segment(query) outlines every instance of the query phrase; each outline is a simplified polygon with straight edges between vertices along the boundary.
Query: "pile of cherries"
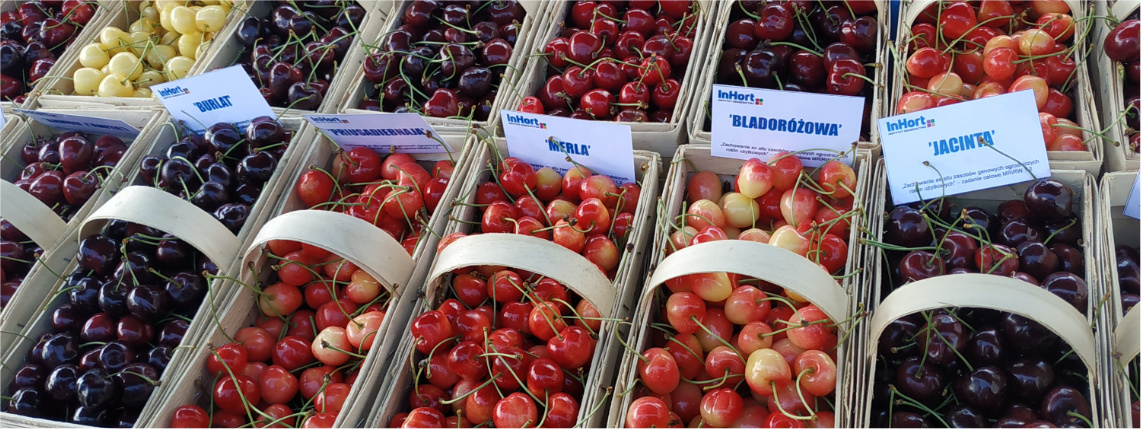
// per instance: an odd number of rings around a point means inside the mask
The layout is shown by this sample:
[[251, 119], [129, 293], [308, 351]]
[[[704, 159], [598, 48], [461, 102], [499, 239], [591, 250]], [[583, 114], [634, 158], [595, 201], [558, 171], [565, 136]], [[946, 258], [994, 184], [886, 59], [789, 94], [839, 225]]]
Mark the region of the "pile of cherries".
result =
[[[503, 158], [500, 162], [497, 155], [483, 167], [490, 170], [493, 177], [469, 192], [475, 192], [475, 204], [482, 213], [478, 226], [471, 234], [486, 233], [509, 233], [529, 235], [551, 241], [583, 256], [611, 279], [616, 275], [622, 252], [629, 237], [641, 191], [638, 183], [626, 183], [619, 186], [608, 176], [596, 174], [584, 166], [569, 168], [563, 176], [548, 166], [536, 170], [528, 163], [513, 157]], [[444, 237], [437, 246], [441, 249], [466, 234], [454, 233]]]
[[626, 2], [579, 0], [570, 5], [566, 20], [559, 35], [546, 43], [543, 52], [548, 65], [544, 83], [534, 96], [523, 98], [518, 111], [591, 120], [611, 120], [623, 122], [671, 122], [682, 88], [682, 81], [694, 50], [694, 39], [700, 11], [696, 2], [643, 0]]
[[68, 132], [44, 138], [36, 138], [24, 144], [21, 150], [21, 158], [25, 165], [18, 180], [13, 183], [38, 199], [66, 220], [70, 219], [79, 208], [101, 187], [109, 172], [119, 161], [127, 150], [127, 146], [120, 138], [108, 135], [98, 136], [86, 136], [78, 132]]
[[74, 95], [87, 96], [152, 98], [152, 85], [184, 78], [197, 60], [202, 58], [226, 23], [233, 3], [192, 1], [170, 2], [126, 2], [124, 10], [120, 12], [125, 18], [125, 26], [111, 22], [100, 30], [99, 34], [78, 50], [76, 60], [80, 66], [69, 75]]
[[209, 396], [203, 399], [204, 407], [192, 404], [179, 406], [173, 413], [168, 426], [177, 428], [238, 427], [332, 427], [358, 376], [363, 357], [372, 348], [392, 298], [378, 280], [336, 254], [316, 246], [285, 240], [267, 242], [271, 260], [278, 260], [264, 288], [254, 291], [257, 296], [256, 322], [233, 333], [232, 341], [212, 349], [205, 362], [210, 379], [202, 381], [209, 387]]
[[837, 383], [836, 355], [838, 340], [837, 325], [818, 308], [791, 292], [757, 279], [721, 272], [680, 277], [666, 282], [670, 291], [659, 298], [665, 305], [653, 325], [651, 347], [638, 355], [637, 369], [640, 382], [625, 416], [625, 427], [835, 427], [834, 394]]
[[777, 2], [741, 1], [734, 3], [729, 25], [726, 29], [723, 50], [718, 65], [716, 83], [749, 87], [865, 97], [866, 101], [865, 116], [869, 113], [875, 86], [872, 80], [880, 25], [877, 21], [877, 10], [874, 2], [849, 0], [841, 3], [799, 1]]
[[824, 270], [833, 274], [841, 273], [847, 261], [849, 232], [852, 218], [860, 213], [852, 210], [855, 202], [856, 174], [852, 168], [836, 160], [821, 165], [814, 180], [799, 158], [786, 152], [780, 152], [773, 155], [768, 163], [753, 158], [743, 164], [732, 185], [732, 192], [723, 192], [721, 178], [709, 171], [696, 172], [690, 179], [686, 190], [688, 206], [678, 223], [684, 226], [673, 230], [666, 250], [668, 254], [688, 246], [716, 240], [737, 239], [760, 242], [783, 248], [815, 262]]
[[278, 107], [290, 107], [303, 110], [316, 110], [321, 104], [365, 17], [365, 9], [352, 0], [320, 1], [310, 0], [278, 5], [269, 15], [262, 17], [248, 16], [239, 24], [234, 39], [244, 48], [238, 59], [269, 104]]
[[433, 0], [414, 0], [401, 13], [402, 25], [386, 36], [382, 44], [364, 60], [363, 75], [370, 83], [360, 104], [361, 109], [400, 113], [411, 112], [438, 118], [460, 117], [483, 121], [489, 117], [492, 105], [516, 43], [518, 30], [527, 12], [517, 0], [495, 0], [480, 2]]
[[1050, 151], [1087, 151], [1073, 106], [1077, 67], [1074, 50], [1082, 45], [1080, 33], [1075, 40], [1076, 23], [1067, 4], [1061, 1], [1012, 2], [997, 0], [974, 4], [959, 1], [934, 3], [918, 15], [911, 28], [911, 37], [907, 42], [911, 53], [905, 61], [906, 75], [903, 94], [897, 102], [896, 114], [908, 113], [961, 102], [1025, 90], [1033, 90], [1046, 148]]
[[231, 123], [218, 123], [211, 126], [203, 134], [187, 133], [168, 147], [164, 154], [144, 156], [141, 162], [140, 173], [145, 184], [158, 188], [187, 200], [211, 214], [232, 232], [237, 233], [248, 218], [252, 207], [257, 201], [265, 184], [272, 176], [287, 149], [293, 133], [273, 118], [264, 116], [253, 119], [245, 129], [241, 130]]
[[39, 257], [44, 253], [44, 249], [29, 238], [6, 219], [0, 218], [0, 312], [5, 307]]
[[[724, 272], [684, 275], [666, 282], [669, 292], [663, 295], [662, 323], [655, 324], [651, 347], [639, 355], [638, 372], [642, 386], [626, 413], [625, 427], [705, 426], [716, 427], [833, 427], [834, 412], [815, 398], [830, 396], [836, 387], [837, 325], [818, 308], [796, 294], [760, 280]], [[734, 181], [733, 192], [722, 193], [722, 180], [711, 171], [696, 172], [686, 186], [688, 208], [678, 221], [683, 226], [671, 233], [666, 253], [705, 242], [734, 239], [769, 243], [810, 259], [832, 274], [842, 272], [847, 259], [847, 234], [851, 221], [856, 175], [851, 168], [835, 160], [827, 163], [819, 170], [818, 181], [812, 181], [798, 157], [780, 152], [768, 163], [753, 158], [744, 163]]]
[[209, 276], [219, 272], [215, 264], [182, 240], [150, 227], [113, 219], [102, 232], [82, 239], [76, 256], [76, 270], [62, 279], [60, 294], [66, 294], [68, 299], [40, 317], [50, 317], [50, 331], [40, 334], [6, 390], [7, 412], [15, 414], [91, 426], [132, 427], [150, 397], [208, 292]]
[[314, 167], [303, 173], [295, 185], [294, 192], [308, 208], [339, 211], [376, 225], [402, 244], [409, 255], [413, 254], [423, 231], [438, 205], [455, 169], [455, 161], [443, 160], [434, 163], [431, 174], [408, 154], [395, 154], [383, 157], [370, 147], [358, 147], [335, 155], [330, 171]]
[[[1121, 22], [1108, 33], [1103, 46], [1107, 56], [1113, 61], [1122, 63], [1124, 70], [1124, 84], [1122, 94], [1125, 100], [1125, 105], [1120, 107], [1126, 111], [1124, 120], [1127, 127], [1124, 137], [1128, 140], [1129, 150], [1134, 153], [1141, 152], [1141, 138], [1139, 120], [1141, 109], [1141, 88], [1137, 85], [1141, 84], [1141, 20], [1137, 19], [1140, 11], [1134, 10], [1125, 21]], [[1113, 74], [1119, 73], [1115, 67]]]
[[409, 412], [395, 415], [387, 427], [423, 428], [469, 427], [491, 423], [500, 428], [549, 427], [572, 428], [578, 421], [584, 389], [602, 323], [598, 309], [562, 284], [552, 279], [502, 266], [479, 266], [455, 270], [444, 292], [447, 298], [434, 310], [424, 312], [413, 319], [410, 327], [416, 349], [410, 363], [415, 383], [408, 399]]
[[[1090, 425], [1090, 404], [1084, 393], [1089, 387], [1086, 369], [1067, 344], [1036, 321], [1011, 313], [975, 308], [953, 308], [913, 314], [892, 322], [879, 340], [872, 425], [898, 427], [937, 425], [956, 427], [1021, 427], [1026, 424], [1058, 426]], [[993, 213], [975, 205], [953, 211], [949, 200], [937, 200], [893, 207], [885, 221], [884, 244], [872, 244], [886, 247], [890, 274], [885, 291], [922, 279], [949, 274], [978, 272], [1011, 277], [1041, 286], [1083, 313], [1087, 312], [1089, 291], [1085, 282], [1080, 217], [1073, 211], [1074, 195], [1070, 187], [1051, 178], [1034, 182], [1019, 199], [1002, 202]]]
[[15, 10], [0, 13], [0, 70], [0, 99], [20, 104], [25, 101], [27, 93], [38, 80], [46, 76], [59, 57], [82, 29], [93, 17], [99, 6], [94, 0], [43, 1], [32, 0], [20, 3]]

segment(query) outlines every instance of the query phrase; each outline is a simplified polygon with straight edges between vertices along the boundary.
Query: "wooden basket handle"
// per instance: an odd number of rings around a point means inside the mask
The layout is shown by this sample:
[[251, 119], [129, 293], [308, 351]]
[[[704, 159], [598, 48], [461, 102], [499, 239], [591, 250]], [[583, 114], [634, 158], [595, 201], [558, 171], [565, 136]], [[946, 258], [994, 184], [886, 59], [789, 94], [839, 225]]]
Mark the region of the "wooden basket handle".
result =
[[46, 249], [55, 244], [67, 228], [67, 224], [54, 212], [42, 202], [8, 181], [0, 181], [0, 216], [9, 222], [38, 245]]
[[1123, 367], [1126, 366], [1141, 353], [1141, 325], [1141, 310], [1137, 309], [1141, 306], [1134, 306], [1120, 321], [1118, 327], [1114, 333], [1116, 345], [1114, 351], [1120, 354], [1118, 358]]
[[1039, 322], [1072, 347], [1089, 371], [1095, 371], [1096, 351], [1094, 335], [1085, 316], [1068, 303], [1042, 288], [1016, 279], [995, 275], [971, 273], [940, 276], [919, 281], [905, 285], [888, 295], [873, 313], [869, 326], [870, 335], [869, 356], [873, 358], [880, 336], [892, 321], [916, 312], [947, 307], [977, 307], [1010, 312]]
[[102, 206], [83, 221], [79, 231], [80, 238], [97, 233], [110, 219], [119, 219], [152, 227], [179, 238], [197, 249], [220, 266], [229, 266], [237, 257], [241, 244], [237, 237], [209, 213], [178, 197], [158, 189], [146, 186], [129, 186], [122, 189]]
[[828, 273], [804, 257], [772, 245], [744, 240], [720, 240], [686, 247], [670, 255], [659, 263], [644, 291], [642, 300], [651, 299], [656, 287], [669, 280], [685, 275], [716, 272], [731, 272], [761, 279], [797, 293], [820, 308], [828, 317], [837, 322], [847, 320], [851, 314], [847, 293]]
[[547, 240], [525, 235], [501, 233], [489, 233], [463, 237], [455, 241], [438, 253], [436, 261], [428, 277], [430, 283], [459, 268], [483, 265], [503, 265], [539, 274], [556, 280], [592, 303], [603, 317], [611, 317], [616, 292], [612, 284], [599, 269], [581, 255]]
[[376, 279], [395, 296], [399, 296], [411, 277], [415, 263], [402, 245], [381, 229], [370, 223], [346, 214], [319, 210], [299, 210], [280, 215], [265, 224], [247, 248], [243, 263], [243, 270], [255, 261], [262, 245], [273, 240], [289, 240], [316, 246], [335, 253], [352, 263]]

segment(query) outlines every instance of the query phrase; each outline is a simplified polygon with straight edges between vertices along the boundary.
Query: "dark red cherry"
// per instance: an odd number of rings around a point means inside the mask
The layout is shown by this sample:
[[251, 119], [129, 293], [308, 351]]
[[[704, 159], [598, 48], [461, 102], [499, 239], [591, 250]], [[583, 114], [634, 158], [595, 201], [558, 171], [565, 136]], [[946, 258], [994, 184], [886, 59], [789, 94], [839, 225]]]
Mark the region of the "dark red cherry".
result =
[[1054, 179], [1043, 179], [1032, 184], [1025, 192], [1023, 198], [1032, 217], [1048, 220], [1069, 217], [1074, 213], [1072, 209], [1074, 195], [1072, 189], [1067, 185]]

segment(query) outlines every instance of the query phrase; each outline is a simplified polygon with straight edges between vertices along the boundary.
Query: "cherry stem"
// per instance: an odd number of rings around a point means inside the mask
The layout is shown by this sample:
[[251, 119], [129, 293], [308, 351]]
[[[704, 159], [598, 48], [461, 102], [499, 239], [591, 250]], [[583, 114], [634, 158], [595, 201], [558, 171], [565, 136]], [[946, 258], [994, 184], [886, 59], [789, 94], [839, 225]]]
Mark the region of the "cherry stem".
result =
[[792, 42], [778, 41], [780, 42], [769, 42], [769, 45], [774, 46], [789, 46], [794, 47], [799, 49], [813, 54], [819, 57], [824, 57], [823, 53], [814, 50]]
[[488, 385], [492, 383], [502, 375], [502, 373], [498, 374], [494, 374], [487, 380], [480, 385], [473, 389], [457, 397], [449, 399], [440, 399], [440, 404], [450, 405], [457, 402], [461, 401], [465, 399], [469, 396], [477, 392]]
[[1074, 218], [1065, 226], [1055, 231], [1048, 236], [1042, 243], [1048, 245], [1053, 238], [1058, 234], [1073, 226], [1077, 224], [1078, 219]]
[[[777, 392], [776, 381], [770, 381], [770, 387], [773, 396], [772, 403], [775, 403], [778, 410], [787, 417], [796, 420], [804, 420], [806, 421], [815, 419], [815, 417], [803, 416], [798, 416], [794, 415], [787, 411], [781, 406]], [[803, 404], [807, 407], [808, 409], [807, 404]]]
[[928, 326], [924, 328], [934, 332], [944, 344], [950, 348], [961, 361], [962, 361], [969, 371], [975, 371], [969, 360], [965, 358], [943, 334], [932, 326], [931, 325], [931, 318], [929, 313], [924, 312], [920, 314], [926, 321]]
[[[918, 401], [909, 397], [901, 392], [893, 385], [889, 385], [888, 387], [893, 396], [898, 396], [901, 398], [901, 402], [906, 405], [912, 406], [936, 418], [946, 427], [950, 427], [950, 425], [944, 420], [940, 414], [935, 412], [925, 405]], [[894, 398], [891, 402], [894, 404]]]
[[644, 356], [633, 348], [628, 345], [627, 342], [622, 339], [620, 334], [616, 328], [614, 331], [614, 338], [625, 348], [636, 356], [640, 360], [644, 363], [649, 363], [649, 359]]
[[[254, 421], [251, 410], [265, 417], [273, 418], [266, 414], [249, 402], [236, 376], [225, 360], [221, 358], [215, 350], [211, 348], [210, 353], [215, 356], [222, 365], [233, 382], [246, 411], [247, 417], [250, 421]], [[222, 380], [219, 379], [216, 383]]]
[[704, 325], [701, 321], [697, 319], [696, 314], [689, 317], [697, 326], [707, 333], [712, 337], [718, 340], [721, 344], [734, 351], [737, 357], [743, 362], [747, 362], [747, 358], [743, 354], [724, 339], [719, 336], [715, 334]]

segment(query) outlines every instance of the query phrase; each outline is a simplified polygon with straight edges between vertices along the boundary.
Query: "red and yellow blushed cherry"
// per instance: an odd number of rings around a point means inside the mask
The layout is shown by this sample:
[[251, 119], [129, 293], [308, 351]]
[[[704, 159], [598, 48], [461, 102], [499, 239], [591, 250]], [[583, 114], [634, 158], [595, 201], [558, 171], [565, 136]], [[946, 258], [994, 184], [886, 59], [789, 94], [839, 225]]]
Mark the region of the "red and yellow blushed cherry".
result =
[[1006, 88], [1002, 83], [993, 81], [987, 81], [979, 84], [972, 95], [972, 99], [980, 99], [1005, 94], [1006, 92]]
[[586, 200], [590, 198], [596, 198], [602, 201], [607, 208], [615, 208], [619, 198], [618, 195], [619, 189], [610, 177], [603, 175], [594, 175], [584, 178], [579, 184], [579, 190], [578, 195], [581, 200]]
[[961, 92], [963, 84], [963, 80], [957, 73], [951, 72], [941, 73], [930, 78], [927, 89], [932, 92], [947, 96], [958, 96]]
[[769, 324], [763, 321], [754, 321], [744, 325], [738, 334], [736, 343], [739, 351], [745, 355], [749, 355], [758, 350], [765, 348], [770, 348], [773, 342], [772, 329]]
[[358, 350], [364, 352], [370, 350], [375, 340], [385, 316], [384, 311], [369, 311], [354, 317], [351, 322], [346, 325], [346, 337], [353, 350]]
[[618, 265], [620, 257], [620, 253], [614, 243], [609, 239], [602, 235], [594, 235], [586, 238], [582, 254], [592, 263], [605, 273], [615, 269]]
[[[733, 332], [734, 326], [726, 317], [725, 312], [722, 308], [715, 305], [711, 305], [707, 307], [706, 317], [702, 321], [703, 328], [694, 334], [704, 351], [709, 353], [714, 349], [733, 340]], [[710, 374], [717, 374], [720, 372], [714, 372]]]
[[834, 361], [827, 353], [817, 350], [806, 350], [797, 357], [792, 366], [794, 373], [798, 374], [797, 381], [804, 391], [815, 396], [824, 396], [834, 392], [836, 385], [837, 368]]
[[1053, 141], [1047, 144], [1047, 150], [1052, 151], [1079, 151], [1087, 149], [1084, 142], [1080, 136], [1076, 136], [1072, 134], [1059, 134]]
[[338, 326], [328, 326], [320, 331], [312, 343], [311, 349], [314, 356], [319, 361], [327, 365], [334, 366], [338, 366], [347, 362], [350, 357], [346, 352], [352, 349], [352, 345], [348, 340], [345, 328]]
[[764, 292], [750, 285], [746, 285], [735, 288], [726, 300], [725, 305], [725, 313], [729, 321], [738, 325], [746, 325], [751, 322], [758, 321], [763, 321], [768, 314], [771, 305]]
[[770, 244], [785, 249], [802, 256], [806, 255], [810, 249], [810, 244], [809, 240], [799, 233], [796, 228], [790, 225], [785, 225], [778, 228], [772, 232], [768, 244]]
[[770, 348], [763, 348], [755, 351], [749, 355], [745, 367], [745, 378], [752, 391], [762, 395], [768, 396], [772, 395], [774, 385], [780, 387], [792, 381], [791, 368], [780, 353]]
[[692, 238], [691, 246], [707, 242], [725, 240], [729, 239], [728, 234], [723, 230], [715, 226], [706, 226]]
[[802, 325], [788, 330], [787, 335], [794, 345], [804, 349], [821, 349], [823, 345], [827, 343], [827, 337], [833, 334], [835, 328], [829, 324], [828, 318], [823, 311], [814, 305], [809, 305], [799, 309], [788, 321], [793, 325]]
[[935, 100], [930, 94], [920, 91], [912, 91], [906, 93], [902, 96], [897, 104], [896, 113], [899, 114], [911, 113], [935, 107]]
[[700, 330], [700, 323], [704, 319], [706, 312], [706, 304], [704, 300], [693, 292], [675, 292], [668, 297], [665, 309], [668, 322], [678, 333], [685, 334], [693, 334]]
[[782, 195], [780, 205], [781, 213], [784, 219], [787, 223], [796, 227], [800, 227], [801, 225], [812, 221], [819, 206], [817, 199], [820, 196], [813, 190], [802, 187], [785, 190]]
[[692, 204], [700, 200], [718, 201], [722, 197], [721, 192], [722, 186], [720, 178], [714, 173], [710, 171], [701, 171], [694, 174], [689, 180], [687, 187], [687, 201]]
[[748, 228], [754, 226], [760, 215], [759, 206], [757, 202], [741, 193], [733, 192], [724, 194], [720, 201], [720, 205], [721, 211], [725, 219], [725, 225], [730, 227], [739, 228]]
[[425, 407], [420, 407], [412, 410], [403, 421], [400, 427], [405, 428], [444, 428], [445, 420], [443, 413], [433, 408]]

